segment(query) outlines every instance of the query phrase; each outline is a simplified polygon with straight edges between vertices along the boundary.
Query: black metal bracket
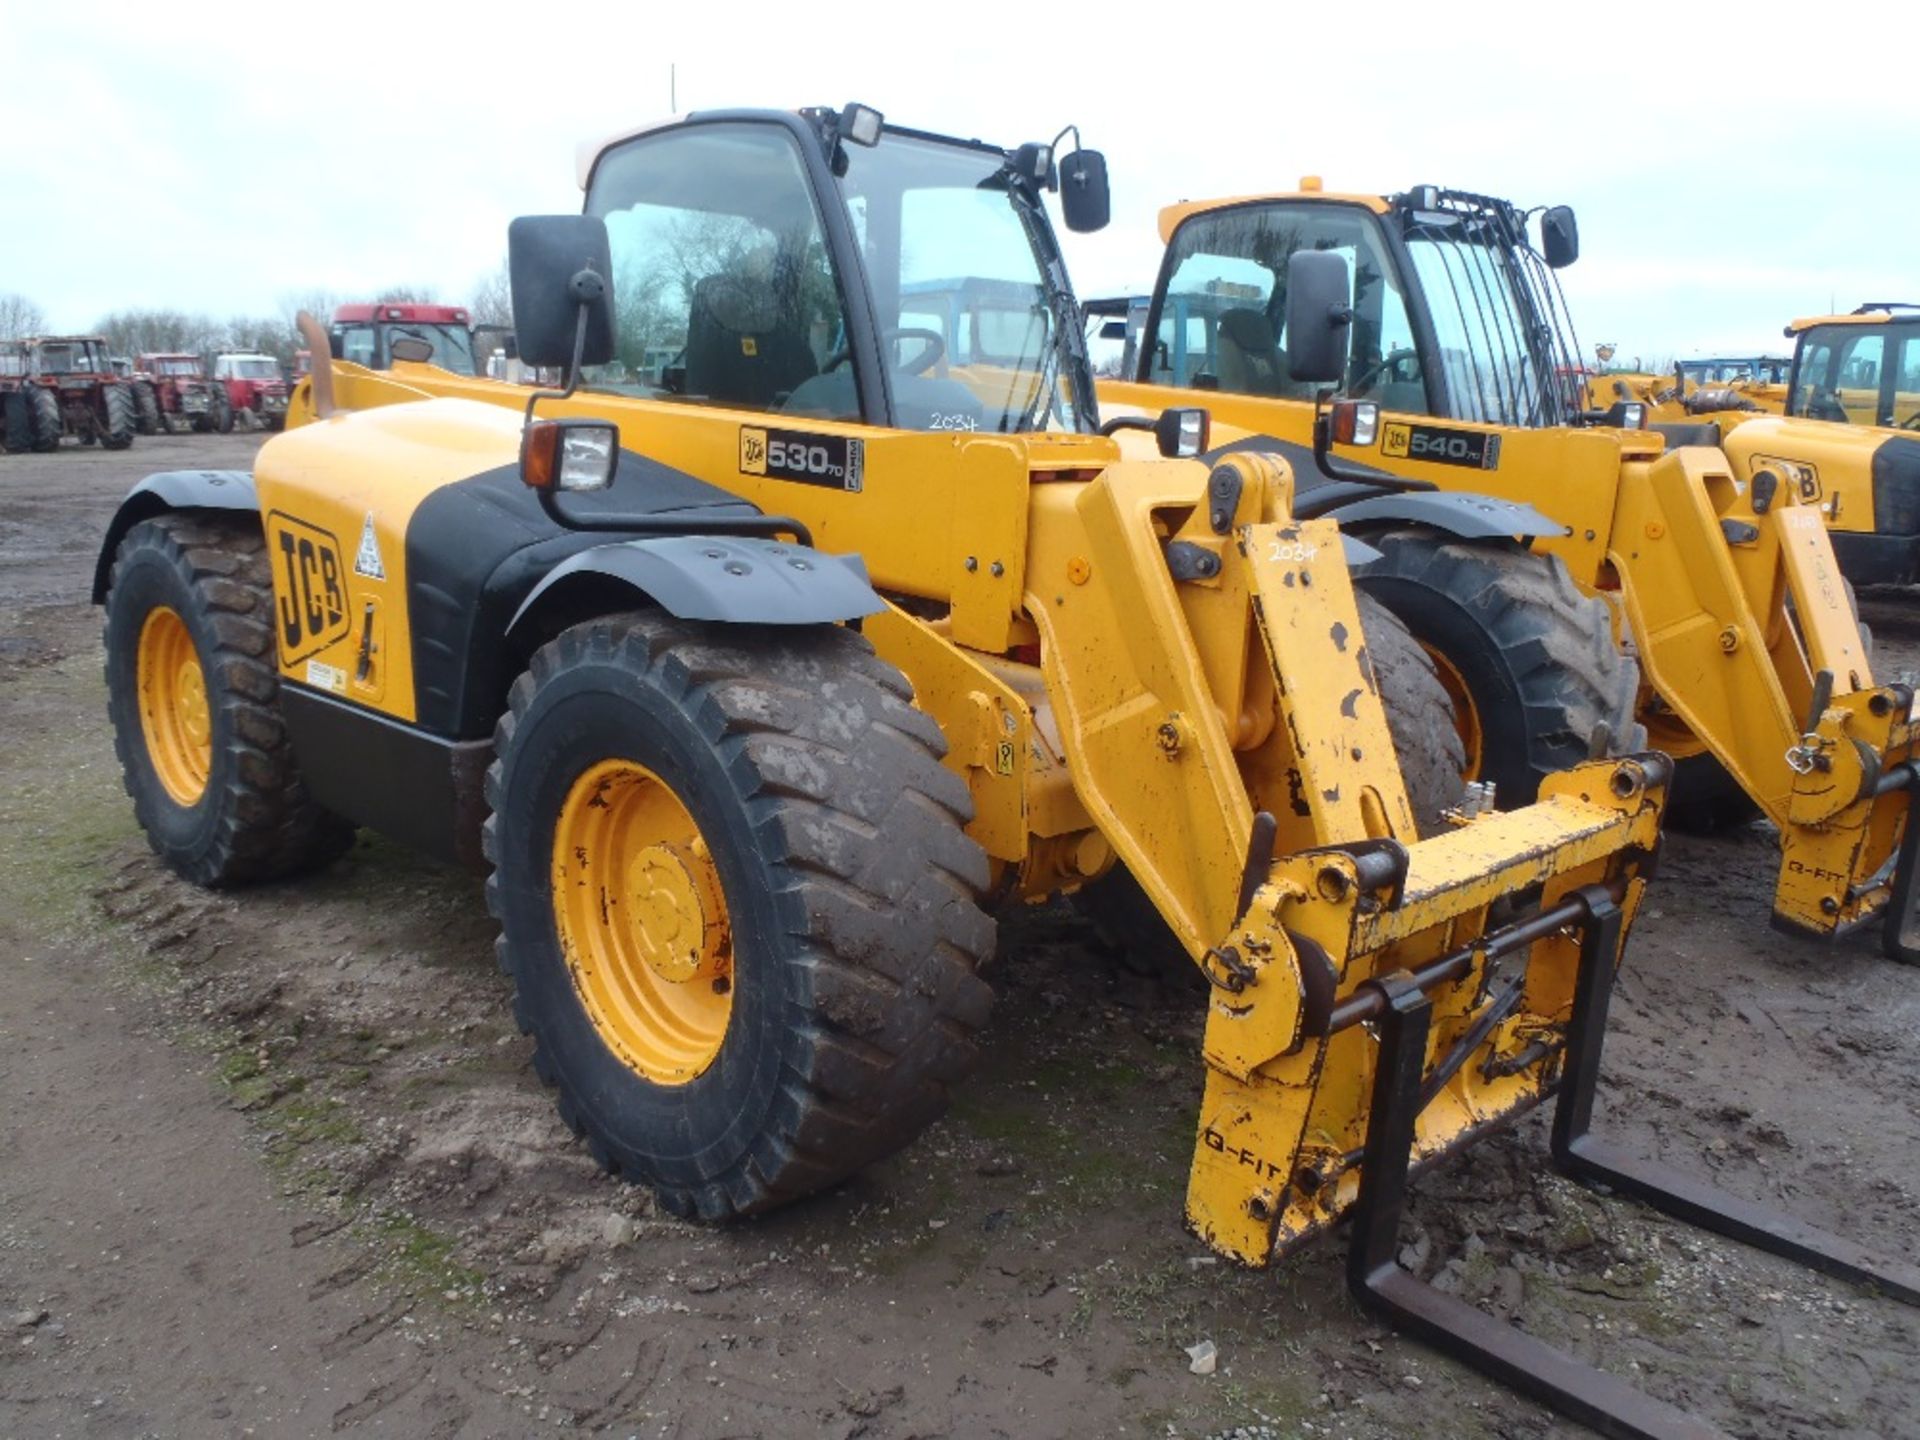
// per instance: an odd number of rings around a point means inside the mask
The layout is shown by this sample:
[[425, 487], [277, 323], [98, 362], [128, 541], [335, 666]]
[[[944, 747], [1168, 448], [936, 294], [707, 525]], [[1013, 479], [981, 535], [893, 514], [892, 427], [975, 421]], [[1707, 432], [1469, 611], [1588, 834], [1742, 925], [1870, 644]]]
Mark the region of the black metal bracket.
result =
[[[1349, 1287], [1359, 1304], [1388, 1322], [1605, 1436], [1636, 1440], [1726, 1440], [1723, 1432], [1419, 1280], [1397, 1262], [1416, 1120], [1422, 1108], [1432, 1003], [1414, 976], [1401, 971], [1367, 982], [1380, 998], [1367, 1007], [1378, 1032], [1379, 1050], [1347, 1267]], [[1618, 902], [1602, 887], [1575, 892], [1584, 909], [1576, 986], [1552, 1131], [1552, 1159], [1564, 1173], [1632, 1196], [1681, 1219], [1913, 1304], [1920, 1304], [1920, 1269], [1875, 1257], [1849, 1242], [1715, 1189], [1663, 1165], [1632, 1156], [1590, 1133], [1594, 1095], [1625, 918]]]

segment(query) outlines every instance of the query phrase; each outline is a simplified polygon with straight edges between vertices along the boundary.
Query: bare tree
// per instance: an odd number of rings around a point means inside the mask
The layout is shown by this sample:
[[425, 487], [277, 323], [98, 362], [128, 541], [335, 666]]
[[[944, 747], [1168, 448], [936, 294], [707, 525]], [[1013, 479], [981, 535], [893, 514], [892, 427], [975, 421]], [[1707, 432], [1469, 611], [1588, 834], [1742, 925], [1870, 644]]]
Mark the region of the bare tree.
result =
[[288, 332], [297, 333], [297, 317], [302, 310], [312, 314], [324, 327], [331, 319], [334, 311], [342, 299], [336, 292], [322, 288], [313, 288], [308, 290], [283, 292], [279, 298], [280, 312]]
[[385, 288], [374, 296], [374, 304], [431, 304], [438, 303], [436, 290], [430, 286], [403, 284]]
[[165, 309], [137, 309], [110, 313], [95, 323], [95, 332], [105, 337], [112, 353], [131, 356], [147, 353], [184, 353], [207, 354], [219, 349], [225, 341], [225, 328], [209, 316]]
[[47, 328], [44, 313], [27, 297], [14, 293], [0, 293], [0, 339], [13, 339], [41, 333]]
[[469, 305], [471, 320], [476, 327], [485, 326], [510, 328], [512, 324], [511, 286], [507, 261], [503, 258], [496, 269], [480, 280], [474, 290]]

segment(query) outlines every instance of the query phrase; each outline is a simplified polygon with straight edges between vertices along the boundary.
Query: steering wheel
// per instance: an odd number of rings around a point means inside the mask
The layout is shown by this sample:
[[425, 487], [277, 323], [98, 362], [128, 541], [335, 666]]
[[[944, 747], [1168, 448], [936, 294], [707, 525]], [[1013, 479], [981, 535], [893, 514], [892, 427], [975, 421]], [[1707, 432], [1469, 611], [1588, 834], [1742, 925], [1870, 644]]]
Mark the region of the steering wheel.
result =
[[[912, 363], [896, 367], [904, 374], [920, 376], [946, 357], [947, 348], [944, 336], [936, 330], [919, 327], [897, 327], [881, 331], [882, 344], [891, 344], [902, 339], [918, 339], [929, 342], [924, 352], [914, 357]], [[821, 373], [829, 373], [850, 358], [850, 349], [842, 347], [827, 357], [821, 367]]]
[[1903, 430], [1920, 431], [1920, 411], [1917, 411], [1911, 415], [1897, 427]]
[[1817, 390], [1811, 395], [1808, 408], [1808, 418], [1845, 423], [1848, 419], [1847, 413], [1839, 398], [1837, 390]]
[[[1379, 378], [1387, 377], [1398, 383], [1412, 383], [1418, 380], [1418, 354], [1414, 348], [1398, 347], [1369, 362], [1366, 368], [1351, 381], [1349, 388], [1355, 394], [1367, 392]], [[1400, 368], [1405, 362], [1412, 362], [1412, 366], [1404, 375]]]

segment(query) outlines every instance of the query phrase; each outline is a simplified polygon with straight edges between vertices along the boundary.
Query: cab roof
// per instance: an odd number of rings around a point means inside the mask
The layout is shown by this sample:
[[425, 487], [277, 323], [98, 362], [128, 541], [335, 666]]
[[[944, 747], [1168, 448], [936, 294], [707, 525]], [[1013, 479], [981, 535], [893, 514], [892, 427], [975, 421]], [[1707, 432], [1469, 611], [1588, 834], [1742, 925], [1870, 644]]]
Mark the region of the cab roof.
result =
[[1273, 192], [1200, 200], [1186, 200], [1163, 208], [1159, 214], [1159, 232], [1163, 243], [1169, 242], [1180, 223], [1197, 214], [1240, 207], [1284, 202], [1317, 201], [1358, 205], [1378, 214], [1388, 214], [1392, 207], [1390, 200], [1382, 195], [1325, 191], [1315, 181], [1290, 192]]
[[341, 304], [333, 313], [333, 323], [373, 323], [379, 321], [392, 321], [437, 324], [468, 324], [469, 313], [465, 307], [431, 304], [405, 303], [384, 304]]
[[1816, 326], [1837, 325], [1876, 326], [1896, 322], [1920, 322], [1920, 305], [1906, 302], [1870, 302], [1859, 307], [1849, 314], [1805, 317], [1792, 320], [1783, 332], [1789, 338]]

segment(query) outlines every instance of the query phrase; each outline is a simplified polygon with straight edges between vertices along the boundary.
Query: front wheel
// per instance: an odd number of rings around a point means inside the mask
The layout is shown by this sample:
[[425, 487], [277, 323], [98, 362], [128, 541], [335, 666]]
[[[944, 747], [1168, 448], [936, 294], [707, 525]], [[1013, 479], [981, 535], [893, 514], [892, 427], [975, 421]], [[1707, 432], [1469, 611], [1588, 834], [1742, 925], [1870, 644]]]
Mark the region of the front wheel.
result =
[[352, 828], [310, 801], [279, 710], [271, 565], [258, 525], [224, 518], [174, 513], [143, 522], [129, 530], [115, 555], [107, 601], [104, 637], [109, 710], [126, 787], [151, 847], [170, 868], [194, 883], [213, 886], [279, 877], [332, 860], [351, 842]]
[[216, 391], [212, 407], [211, 422], [214, 429], [219, 433], [226, 434], [232, 432], [234, 425], [234, 411], [230, 398], [222, 387]]
[[128, 386], [114, 383], [103, 388], [100, 406], [99, 432], [101, 443], [108, 450], [124, 450], [132, 445], [135, 438], [138, 421], [134, 396]]
[[159, 433], [161, 414], [157, 396], [153, 385], [146, 381], [138, 381], [131, 387], [136, 413], [136, 429], [141, 436], [153, 436]]
[[57, 449], [64, 430], [64, 419], [57, 395], [49, 388], [39, 385], [30, 385], [28, 389], [30, 417], [33, 436], [32, 450], [42, 453], [50, 453]]
[[4, 448], [9, 453], [25, 453], [34, 448], [34, 432], [31, 402], [26, 390], [17, 390], [0, 397], [0, 418], [4, 423]]
[[1510, 546], [1469, 543], [1421, 529], [1401, 529], [1367, 537], [1382, 556], [1356, 573], [1358, 587], [1394, 613], [1433, 659], [1453, 702], [1455, 724], [1464, 748], [1464, 777], [1495, 782], [1500, 808], [1511, 809], [1533, 803], [1543, 777], [1588, 759], [1594, 732], [1605, 725], [1611, 753], [1631, 753], [1645, 747], [1645, 730], [1637, 720], [1638, 666], [1616, 646], [1607, 603], [1578, 589], [1560, 558]]
[[990, 954], [995, 927], [976, 902], [989, 877], [983, 852], [962, 831], [972, 809], [964, 782], [939, 764], [945, 742], [902, 676], [848, 629], [711, 627], [642, 612], [578, 624], [538, 651], [512, 689], [488, 779], [488, 896], [522, 1028], [534, 1036], [536, 1071], [558, 1089], [560, 1112], [608, 1170], [654, 1187], [668, 1211], [711, 1219], [753, 1213], [831, 1185], [907, 1143], [945, 1109], [953, 1085], [972, 1067], [991, 992], [976, 972]]

